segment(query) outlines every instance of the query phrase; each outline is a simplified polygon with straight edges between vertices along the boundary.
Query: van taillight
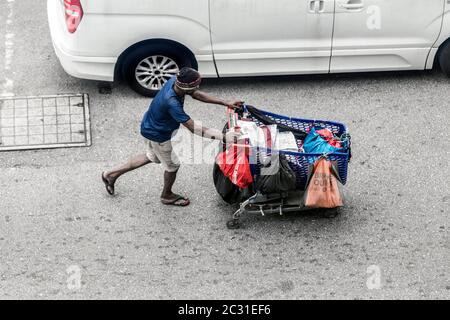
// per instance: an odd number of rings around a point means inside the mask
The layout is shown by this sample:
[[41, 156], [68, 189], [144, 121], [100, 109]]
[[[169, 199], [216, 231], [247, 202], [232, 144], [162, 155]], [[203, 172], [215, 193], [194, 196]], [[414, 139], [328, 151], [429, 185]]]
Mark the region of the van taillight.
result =
[[64, 0], [66, 24], [69, 32], [74, 33], [77, 29], [82, 19], [83, 15], [83, 11], [82, 6], [80, 0]]

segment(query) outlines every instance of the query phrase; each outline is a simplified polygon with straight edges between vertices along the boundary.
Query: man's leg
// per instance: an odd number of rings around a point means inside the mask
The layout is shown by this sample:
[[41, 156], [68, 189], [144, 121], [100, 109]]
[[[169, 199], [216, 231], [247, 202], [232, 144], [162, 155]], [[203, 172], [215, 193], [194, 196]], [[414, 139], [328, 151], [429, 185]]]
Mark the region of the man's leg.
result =
[[172, 188], [176, 179], [177, 173], [177, 171], [173, 172], [164, 171], [164, 185], [163, 190], [161, 196], [162, 199], [173, 200], [177, 196], [172, 192]]
[[172, 188], [176, 179], [177, 173], [180, 167], [180, 162], [177, 156], [173, 151], [171, 141], [166, 141], [168, 142], [161, 143], [155, 146], [154, 147], [156, 154], [163, 164], [165, 168], [164, 177], [164, 186], [161, 195], [161, 200], [163, 204], [169, 205], [182, 206], [186, 206], [190, 204], [189, 199], [180, 195], [176, 194], [172, 192]]
[[141, 167], [147, 164], [151, 163], [151, 162], [146, 154], [141, 154], [131, 158], [130, 160], [123, 165], [109, 171], [104, 172], [103, 176], [112, 186], [118, 178], [123, 174]]
[[186, 206], [190, 204], [190, 200], [187, 198], [179, 195], [172, 192], [172, 186], [173, 186], [176, 179], [177, 174], [177, 170], [172, 172], [166, 170], [164, 173], [164, 185], [163, 190], [161, 194], [161, 199], [162, 203], [167, 205]]

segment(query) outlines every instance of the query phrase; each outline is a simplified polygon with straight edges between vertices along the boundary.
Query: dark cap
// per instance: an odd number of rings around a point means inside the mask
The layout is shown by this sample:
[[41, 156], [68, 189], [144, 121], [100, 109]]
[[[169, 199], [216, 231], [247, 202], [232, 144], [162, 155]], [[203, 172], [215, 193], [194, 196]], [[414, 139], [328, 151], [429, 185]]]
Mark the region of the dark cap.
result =
[[186, 91], [189, 91], [198, 88], [200, 84], [202, 79], [200, 73], [194, 69], [186, 67], [183, 67], [179, 72], [177, 76], [176, 85], [179, 89]]

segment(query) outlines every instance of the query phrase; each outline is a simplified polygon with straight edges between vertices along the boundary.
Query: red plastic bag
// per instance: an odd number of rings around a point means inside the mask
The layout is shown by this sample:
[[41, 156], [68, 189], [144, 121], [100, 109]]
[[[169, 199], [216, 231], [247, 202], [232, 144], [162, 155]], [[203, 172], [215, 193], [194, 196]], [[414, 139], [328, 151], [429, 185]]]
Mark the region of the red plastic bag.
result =
[[253, 182], [253, 177], [251, 173], [249, 162], [247, 156], [246, 149], [242, 147], [232, 146], [224, 152], [218, 154], [216, 161], [224, 175], [230, 179], [232, 183], [242, 189], [248, 188]]
[[307, 187], [305, 195], [305, 206], [311, 208], [335, 208], [343, 206], [343, 199], [340, 189], [339, 191], [338, 181], [333, 172], [332, 163], [323, 157], [315, 162], [312, 176]]
[[333, 134], [329, 129], [323, 129], [315, 131], [325, 140], [332, 146], [336, 148], [341, 148], [343, 147], [341, 141], [337, 140], [335, 136]]

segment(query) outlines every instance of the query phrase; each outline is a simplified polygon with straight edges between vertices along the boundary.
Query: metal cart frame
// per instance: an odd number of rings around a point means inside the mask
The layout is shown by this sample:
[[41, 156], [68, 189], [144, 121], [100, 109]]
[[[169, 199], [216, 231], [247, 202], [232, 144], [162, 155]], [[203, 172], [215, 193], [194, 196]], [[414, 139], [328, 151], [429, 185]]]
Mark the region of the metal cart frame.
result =
[[[311, 210], [301, 203], [297, 204], [287, 204], [287, 200], [293, 193], [281, 193], [265, 195], [260, 192], [256, 189], [256, 183], [252, 185], [256, 193], [240, 204], [239, 209], [234, 212], [232, 219], [227, 222], [228, 229], [236, 229], [240, 227], [239, 219], [245, 214], [260, 214], [263, 216], [270, 214], [277, 214], [282, 215], [289, 212], [297, 212]], [[350, 136], [346, 126], [342, 123], [320, 120], [292, 118], [260, 110], [259, 110], [264, 116], [270, 118], [274, 123], [283, 125], [287, 127], [308, 132], [314, 126], [320, 126], [328, 129], [338, 136], [348, 135], [348, 146], [346, 152], [326, 154], [328, 158], [336, 163], [339, 174], [339, 180], [344, 186], [347, 181], [348, 164], [351, 157], [351, 145]], [[309, 178], [308, 173], [309, 165], [324, 155], [322, 154], [316, 154], [295, 152], [279, 150], [278, 153], [284, 155], [287, 159], [290, 166], [296, 174], [297, 182], [296, 191], [292, 192], [302, 193], [306, 190]], [[255, 181], [257, 180], [261, 169], [261, 165], [258, 160], [252, 159], [250, 167]], [[339, 208], [333, 209], [324, 209], [324, 216], [328, 218], [336, 217], [339, 213]], [[250, 157], [258, 157], [259, 152], [271, 153], [271, 150], [263, 150], [247, 146], [251, 148]], [[249, 117], [253, 121], [260, 125], [261, 121], [249, 114], [247, 108], [244, 104], [243, 110]]]

